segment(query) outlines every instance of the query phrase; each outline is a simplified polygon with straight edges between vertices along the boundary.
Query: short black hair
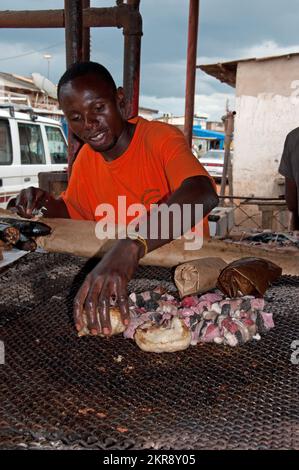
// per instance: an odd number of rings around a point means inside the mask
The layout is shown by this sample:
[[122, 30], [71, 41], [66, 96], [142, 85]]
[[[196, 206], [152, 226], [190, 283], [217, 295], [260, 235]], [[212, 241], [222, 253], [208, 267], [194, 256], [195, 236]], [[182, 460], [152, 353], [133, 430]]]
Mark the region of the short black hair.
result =
[[60, 92], [62, 86], [76, 78], [82, 76], [89, 74], [97, 75], [100, 79], [105, 81], [110, 84], [114, 92], [116, 89], [116, 85], [112, 76], [108, 70], [104, 66], [100, 64], [95, 62], [88, 61], [86, 62], [78, 62], [71, 65], [62, 76], [58, 82], [57, 91], [58, 100]]

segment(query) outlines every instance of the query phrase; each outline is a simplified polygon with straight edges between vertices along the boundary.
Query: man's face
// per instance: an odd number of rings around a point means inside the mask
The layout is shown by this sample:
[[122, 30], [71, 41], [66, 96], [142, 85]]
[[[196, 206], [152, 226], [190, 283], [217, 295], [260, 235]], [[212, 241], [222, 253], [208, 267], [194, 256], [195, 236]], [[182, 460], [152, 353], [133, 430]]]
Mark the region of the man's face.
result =
[[68, 121], [70, 127], [74, 134], [78, 136], [84, 143], [88, 143], [93, 149], [100, 152], [104, 152], [112, 149], [122, 132], [124, 125], [124, 120], [120, 111], [119, 104], [123, 97], [121, 88], [117, 91], [113, 90], [111, 85], [102, 80], [96, 75], [85, 75], [72, 80], [61, 87], [59, 99], [61, 107]]

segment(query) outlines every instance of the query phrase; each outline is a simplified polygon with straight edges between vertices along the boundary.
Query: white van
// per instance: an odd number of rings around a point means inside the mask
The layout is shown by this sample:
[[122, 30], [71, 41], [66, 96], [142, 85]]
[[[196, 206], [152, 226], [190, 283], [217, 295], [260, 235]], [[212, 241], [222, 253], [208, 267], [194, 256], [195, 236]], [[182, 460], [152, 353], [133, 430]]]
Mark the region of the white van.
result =
[[18, 112], [13, 105], [7, 108], [0, 106], [0, 207], [5, 208], [10, 200], [18, 194], [20, 190], [30, 186], [38, 186], [38, 173], [42, 172], [59, 171], [67, 171], [67, 141], [59, 122], [55, 120], [35, 115], [30, 109], [28, 112]]

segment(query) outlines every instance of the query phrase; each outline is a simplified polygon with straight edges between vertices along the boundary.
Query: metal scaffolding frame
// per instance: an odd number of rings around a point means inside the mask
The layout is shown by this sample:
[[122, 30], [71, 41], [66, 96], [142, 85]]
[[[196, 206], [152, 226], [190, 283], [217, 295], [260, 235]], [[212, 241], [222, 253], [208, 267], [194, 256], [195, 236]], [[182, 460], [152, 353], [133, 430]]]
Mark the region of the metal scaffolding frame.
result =
[[[126, 99], [125, 116], [128, 120], [138, 114], [140, 74], [140, 63], [142, 28], [142, 18], [139, 10], [140, 0], [117, 0], [117, 6], [106, 8], [90, 8], [90, 0], [64, 0], [64, 10], [4, 11], [0, 11], [0, 28], [65, 28], [66, 52], [66, 64], [68, 68], [72, 63], [89, 60], [90, 54], [90, 27], [115, 27], [123, 29], [124, 39], [123, 84]], [[81, 144], [73, 134], [69, 131], [69, 174]]]
[[[123, 84], [126, 99], [125, 116], [128, 120], [138, 114], [140, 79], [140, 67], [142, 24], [142, 18], [139, 10], [140, 0], [116, 0], [116, 6], [105, 8], [90, 8], [90, 0], [64, 0], [64, 9], [56, 10], [0, 11], [0, 28], [65, 28], [66, 52], [66, 63], [67, 67], [76, 62], [90, 60], [90, 27], [115, 27], [123, 29], [124, 41]], [[192, 142], [192, 132], [194, 109], [194, 102], [196, 71], [196, 62], [197, 40], [200, 0], [189, 0], [188, 44], [187, 51], [187, 61], [185, 103], [185, 125], [184, 132], [190, 147]], [[73, 134], [69, 131], [69, 174], [81, 144]]]

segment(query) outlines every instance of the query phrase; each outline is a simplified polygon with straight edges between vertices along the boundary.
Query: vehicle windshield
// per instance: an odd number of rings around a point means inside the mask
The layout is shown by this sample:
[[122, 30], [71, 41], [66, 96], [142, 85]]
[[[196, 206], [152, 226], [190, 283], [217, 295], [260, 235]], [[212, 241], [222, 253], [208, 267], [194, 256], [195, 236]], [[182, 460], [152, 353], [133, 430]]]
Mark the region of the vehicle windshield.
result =
[[48, 140], [49, 147], [51, 159], [52, 164], [67, 164], [67, 146], [61, 131], [58, 127], [46, 126], [46, 132]]
[[220, 160], [224, 158], [224, 152], [220, 151], [215, 151], [211, 150], [202, 155], [201, 159], [207, 159], [205, 158], [211, 159]]

